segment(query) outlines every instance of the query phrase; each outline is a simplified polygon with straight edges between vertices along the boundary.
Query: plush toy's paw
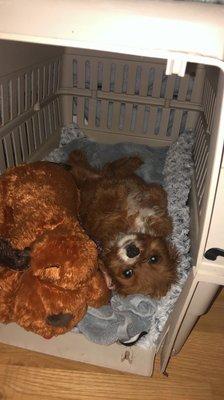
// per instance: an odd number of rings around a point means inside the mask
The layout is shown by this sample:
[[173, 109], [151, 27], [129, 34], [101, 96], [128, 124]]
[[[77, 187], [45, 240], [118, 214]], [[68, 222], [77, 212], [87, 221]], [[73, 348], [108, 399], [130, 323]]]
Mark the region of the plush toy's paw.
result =
[[6, 268], [0, 268], [0, 322], [7, 323], [12, 322], [13, 318], [13, 311], [15, 298], [15, 294], [17, 286], [18, 285], [20, 284], [21, 280], [21, 273], [16, 271], [12, 271]]

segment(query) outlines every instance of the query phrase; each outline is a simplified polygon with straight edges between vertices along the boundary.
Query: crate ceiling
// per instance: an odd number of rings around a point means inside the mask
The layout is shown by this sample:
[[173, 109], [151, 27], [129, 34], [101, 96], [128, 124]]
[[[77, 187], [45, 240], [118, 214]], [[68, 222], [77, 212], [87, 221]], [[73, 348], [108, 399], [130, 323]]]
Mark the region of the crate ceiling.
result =
[[27, 0], [16, 0], [6, 1], [2, 0], [0, 4], [1, 25], [0, 30], [0, 38], [75, 47], [102, 50], [137, 55], [152, 56], [166, 58], [184, 58], [190, 61], [202, 62], [201, 58], [206, 58], [203, 63], [217, 65], [224, 60], [224, 6], [184, 2], [171, 2], [140, 0], [109, 0], [41, 0], [34, 2]]

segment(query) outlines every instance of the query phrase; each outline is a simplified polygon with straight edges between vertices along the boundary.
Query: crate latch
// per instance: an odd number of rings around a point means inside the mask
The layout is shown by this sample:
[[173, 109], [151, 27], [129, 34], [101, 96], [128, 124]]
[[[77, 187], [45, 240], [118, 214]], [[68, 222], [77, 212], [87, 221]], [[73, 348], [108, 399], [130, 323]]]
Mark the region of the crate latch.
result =
[[175, 58], [177, 59], [168, 59], [167, 62], [166, 71], [166, 75], [170, 75], [175, 74], [181, 77], [184, 77], [185, 75], [187, 63], [187, 61], [180, 58]]

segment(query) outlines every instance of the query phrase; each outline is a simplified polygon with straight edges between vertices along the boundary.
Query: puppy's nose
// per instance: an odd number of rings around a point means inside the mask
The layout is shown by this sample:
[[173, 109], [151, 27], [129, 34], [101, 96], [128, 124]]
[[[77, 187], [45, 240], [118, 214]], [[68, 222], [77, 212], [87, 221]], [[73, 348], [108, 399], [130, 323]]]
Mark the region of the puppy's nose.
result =
[[66, 327], [72, 319], [73, 317], [73, 315], [69, 313], [62, 314], [64, 313], [60, 313], [58, 314], [54, 314], [50, 315], [46, 318], [46, 322], [50, 325], [56, 327]]
[[139, 248], [132, 243], [133, 244], [128, 245], [126, 248], [126, 253], [129, 258], [133, 258], [140, 254], [140, 252]]

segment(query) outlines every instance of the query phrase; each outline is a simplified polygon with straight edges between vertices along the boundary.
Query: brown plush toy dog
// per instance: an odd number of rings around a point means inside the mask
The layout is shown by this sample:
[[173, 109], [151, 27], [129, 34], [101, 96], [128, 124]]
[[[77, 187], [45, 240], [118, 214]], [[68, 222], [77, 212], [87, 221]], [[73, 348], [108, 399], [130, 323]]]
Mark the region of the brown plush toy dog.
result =
[[109, 292], [101, 272], [98, 268], [98, 257], [95, 243], [88, 237], [80, 226], [77, 218], [79, 206], [79, 193], [71, 174], [59, 165], [48, 162], [36, 162], [11, 169], [0, 177], [0, 322], [8, 323], [15, 322], [25, 328], [41, 335], [46, 338], [58, 335], [70, 330], [82, 319], [88, 306], [98, 307], [109, 302]]

